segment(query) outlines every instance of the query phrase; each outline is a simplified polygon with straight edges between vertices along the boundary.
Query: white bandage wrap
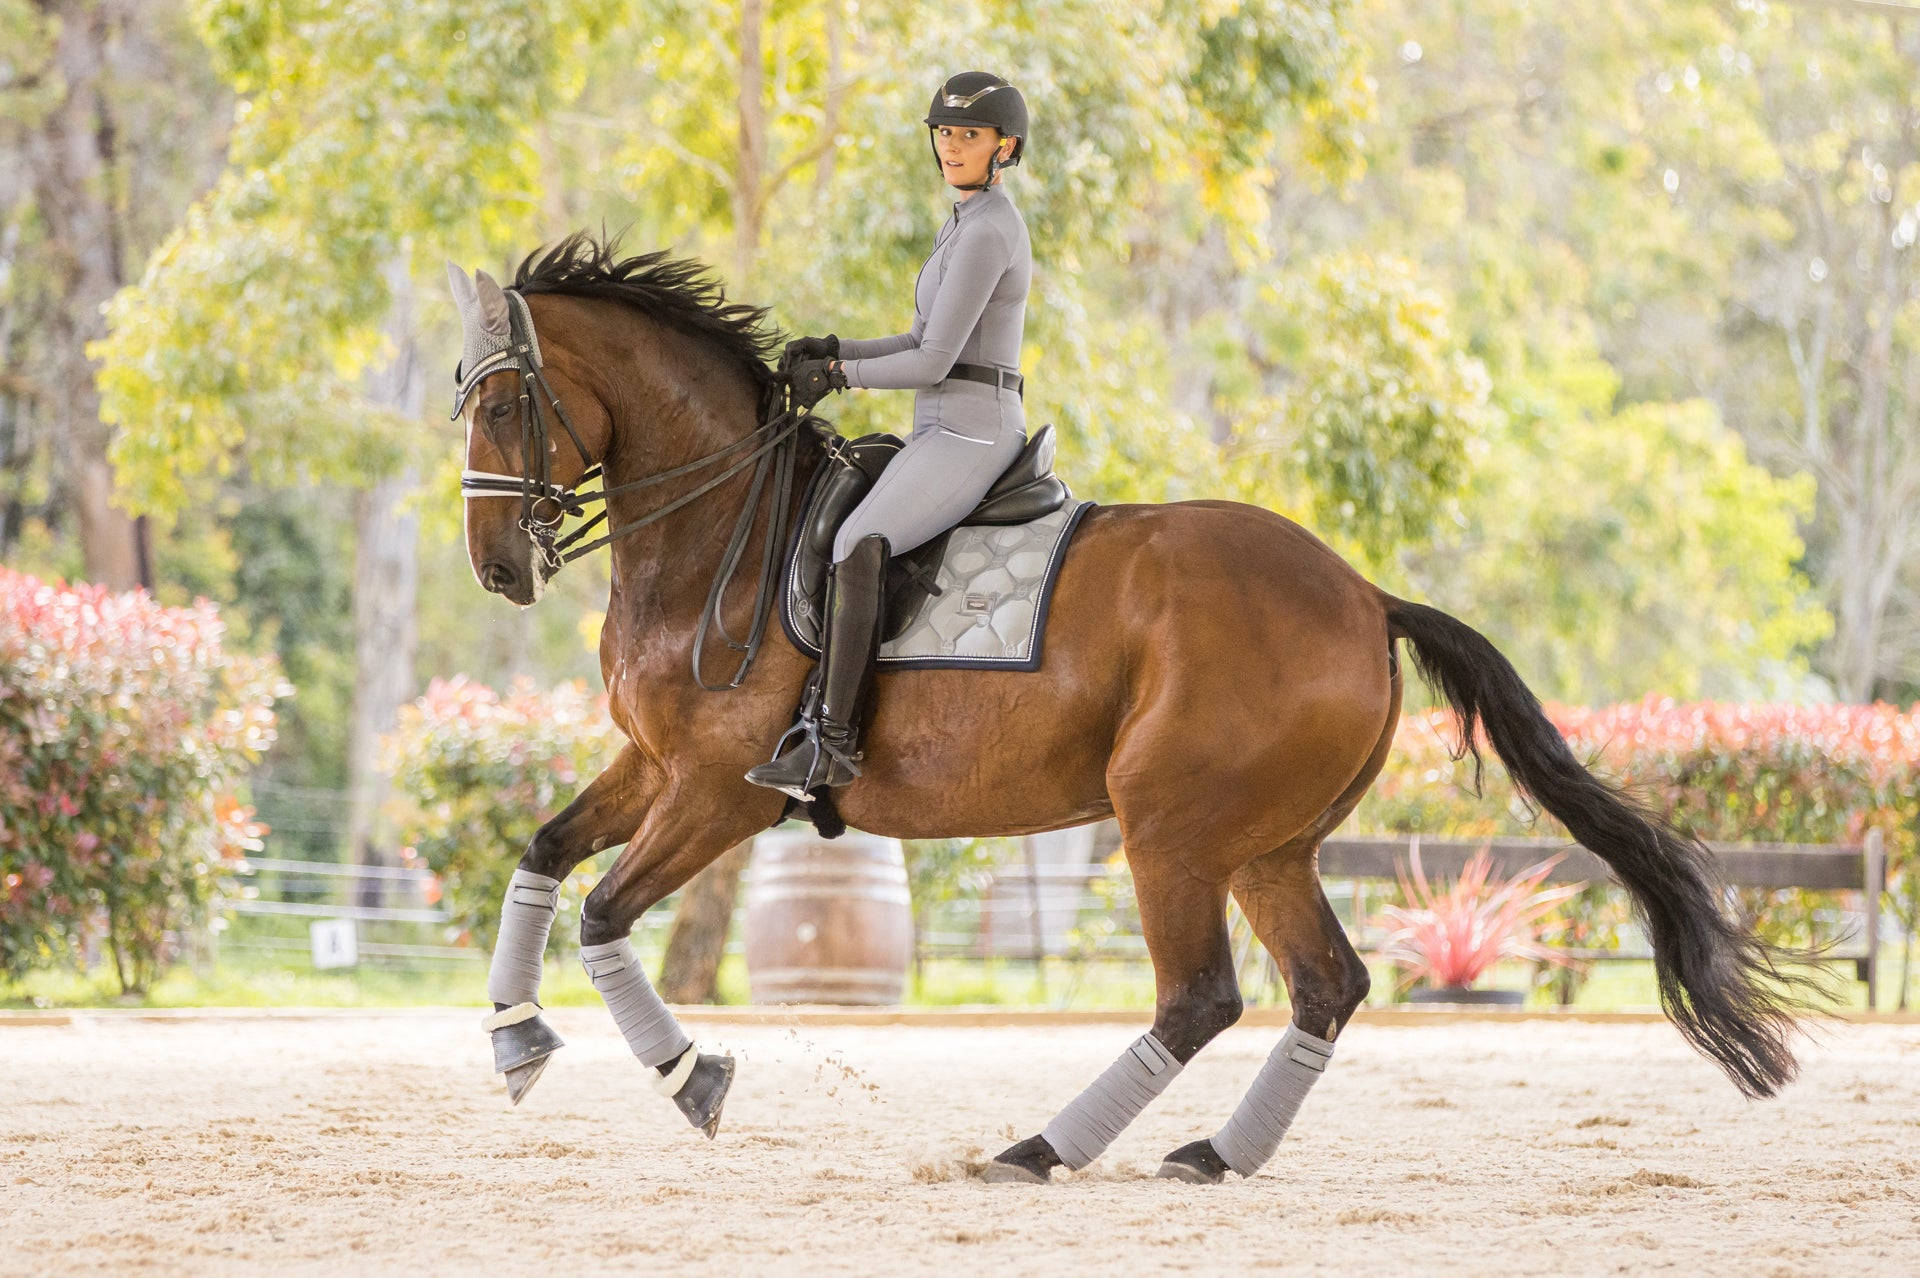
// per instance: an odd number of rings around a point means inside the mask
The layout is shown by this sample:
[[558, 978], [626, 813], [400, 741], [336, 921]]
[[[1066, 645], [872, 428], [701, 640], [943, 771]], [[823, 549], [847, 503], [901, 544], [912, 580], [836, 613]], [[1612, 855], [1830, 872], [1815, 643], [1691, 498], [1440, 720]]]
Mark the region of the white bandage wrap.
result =
[[482, 1027], [484, 1031], [490, 1032], [528, 1021], [539, 1015], [541, 1008], [533, 1002], [525, 1002], [497, 1011], [483, 1019]]
[[493, 952], [488, 985], [489, 999], [496, 1004], [511, 1005], [537, 1002], [545, 949], [558, 906], [560, 881], [517, 868], [511, 877], [502, 908], [498, 938]]
[[670, 1098], [676, 1096], [684, 1087], [691, 1076], [698, 1058], [697, 1048], [690, 1045], [668, 1074], [657, 1076], [653, 1082], [653, 1087], [659, 1094]]
[[580, 955], [591, 981], [602, 996], [633, 1053], [645, 1065], [654, 1069], [678, 1059], [692, 1043], [652, 986], [628, 940], [623, 939], [610, 944], [581, 946]]
[[1226, 1165], [1243, 1176], [1252, 1176], [1272, 1157], [1312, 1085], [1324, 1072], [1335, 1045], [1290, 1025], [1225, 1126], [1211, 1138], [1211, 1144]]
[[1041, 1135], [1070, 1170], [1080, 1170], [1095, 1160], [1168, 1084], [1181, 1072], [1182, 1064], [1150, 1033], [1143, 1035], [1043, 1129]]

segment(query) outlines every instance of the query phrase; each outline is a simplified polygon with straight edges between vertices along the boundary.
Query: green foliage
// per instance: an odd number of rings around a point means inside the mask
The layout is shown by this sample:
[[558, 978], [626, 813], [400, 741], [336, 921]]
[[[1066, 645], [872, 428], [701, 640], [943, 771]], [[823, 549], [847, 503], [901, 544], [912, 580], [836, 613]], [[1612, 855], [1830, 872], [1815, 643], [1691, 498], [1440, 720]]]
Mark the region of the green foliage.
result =
[[1400, 546], [1425, 540], [1450, 509], [1487, 422], [1488, 379], [1481, 363], [1460, 349], [1451, 336], [1444, 302], [1404, 259], [1335, 253], [1267, 290], [1268, 306], [1256, 318], [1266, 351], [1249, 357], [1283, 369], [1278, 387], [1256, 399], [1228, 454], [1246, 496], [1282, 507], [1301, 501], [1310, 526], [1370, 564], [1382, 563]]
[[103, 934], [122, 990], [143, 990], [167, 956], [171, 935], [201, 923], [230, 886], [261, 831], [232, 795], [249, 767], [274, 740], [273, 701], [288, 692], [271, 661], [225, 653], [219, 614], [204, 601], [191, 608], [162, 608], [140, 591], [116, 596], [99, 587], [64, 587], [0, 569], [0, 976], [8, 978], [78, 953], [91, 936]]
[[991, 880], [993, 864], [1005, 858], [1006, 839], [934, 839], [903, 842], [910, 896], [914, 912], [916, 933], [925, 932], [931, 913], [954, 902], [978, 895]]
[[1450, 609], [1482, 626], [1543, 696], [1591, 703], [1655, 690], [1677, 696], [1763, 696], [1793, 690], [1791, 658], [1826, 636], [1830, 623], [1799, 566], [1803, 551], [1796, 525], [1811, 513], [1813, 486], [1808, 476], [1780, 479], [1748, 460], [1743, 444], [1706, 402], [1634, 404], [1617, 413], [1560, 400], [1531, 417], [1511, 412], [1494, 433], [1462, 502], [1463, 528], [1441, 530], [1431, 547], [1408, 557], [1413, 577]]
[[[1301, 107], [1310, 112], [1340, 101], [1356, 50], [1345, 29], [1350, 6], [1343, 0], [1321, 4], [1284, 0], [1201, 0], [1188, 15], [1189, 4], [1176, 0], [1166, 6], [1170, 24], [1198, 20], [1198, 51], [1185, 83], [1203, 153], [1203, 170], [1211, 186], [1263, 166], [1280, 125], [1292, 121]], [[1324, 134], [1336, 147], [1326, 156], [1329, 169], [1351, 159], [1337, 133]]]
[[54, 23], [41, 6], [25, 0], [0, 0], [0, 49], [6, 50], [4, 62], [0, 62], [0, 121], [33, 126], [58, 104], [65, 90], [52, 64], [57, 31]]
[[[383, 743], [383, 767], [393, 780], [389, 813], [406, 848], [402, 855], [440, 876], [443, 903], [461, 939], [491, 948], [507, 883], [525, 846], [539, 827], [611, 763], [621, 741], [607, 716], [604, 698], [590, 697], [577, 682], [540, 693], [523, 680], [505, 696], [457, 677], [433, 681], [424, 697], [402, 711], [399, 724]], [[592, 874], [583, 871], [567, 880], [553, 941], [564, 955], [577, 945], [577, 919]]]
[[140, 283], [120, 293], [110, 309], [110, 336], [97, 346], [104, 416], [122, 426], [113, 451], [123, 491], [139, 509], [169, 515], [244, 458], [254, 479], [273, 484], [374, 477], [398, 465], [414, 424], [370, 407], [358, 388], [362, 375], [388, 357], [381, 334], [391, 301], [393, 269], [427, 272], [446, 254], [466, 255], [523, 238], [538, 175], [522, 130], [556, 95], [569, 45], [553, 33], [578, 15], [560, 0], [533, 6], [501, 0], [440, 0], [405, 6], [314, 2], [259, 7], [203, 3], [196, 15], [240, 99], [226, 174], [152, 258]]

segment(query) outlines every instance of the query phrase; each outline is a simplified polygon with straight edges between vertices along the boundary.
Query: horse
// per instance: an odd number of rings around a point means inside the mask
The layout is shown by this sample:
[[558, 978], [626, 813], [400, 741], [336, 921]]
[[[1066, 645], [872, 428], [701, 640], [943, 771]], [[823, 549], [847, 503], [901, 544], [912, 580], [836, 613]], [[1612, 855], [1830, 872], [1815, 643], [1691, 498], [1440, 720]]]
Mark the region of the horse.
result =
[[[1612, 867], [1648, 927], [1663, 1008], [1680, 1033], [1750, 1097], [1770, 1097], [1796, 1074], [1792, 1040], [1805, 1007], [1782, 983], [1775, 951], [1730, 911], [1706, 847], [1580, 765], [1514, 667], [1482, 634], [1441, 610], [1378, 589], [1311, 532], [1274, 512], [1226, 500], [1100, 505], [1086, 515], [1058, 573], [1043, 662], [1034, 672], [912, 669], [877, 677], [862, 776], [835, 796], [848, 824], [898, 839], [1025, 835], [1117, 818], [1157, 990], [1151, 1028], [1044, 1131], [1011, 1146], [988, 1165], [988, 1179], [1046, 1181], [1057, 1166], [1082, 1167], [1242, 1010], [1226, 909], [1231, 894], [1281, 972], [1292, 1004], [1288, 1030], [1226, 1128], [1167, 1154], [1160, 1174], [1205, 1184], [1258, 1170], [1369, 991], [1369, 977], [1318, 882], [1317, 848], [1359, 803], [1388, 758], [1402, 704], [1401, 643], [1460, 722], [1459, 759], [1490, 745], [1522, 791]], [[779, 558], [790, 534], [783, 515], [820, 461], [820, 449], [801, 445], [764, 502], [762, 481], [731, 458], [765, 451], [781, 386], [766, 309], [731, 301], [699, 262], [658, 252], [618, 258], [617, 243], [577, 233], [522, 260], [509, 289], [452, 267], [472, 350], [477, 324], [493, 350], [508, 343], [510, 297], [538, 357], [466, 372], [466, 548], [479, 585], [522, 607], [536, 603], [557, 564], [551, 533], [583, 475], [603, 477], [612, 579], [598, 651], [612, 719], [626, 740], [611, 764], [530, 838], [518, 868], [551, 884], [601, 849], [625, 845], [583, 904], [582, 950], [613, 954], [643, 914], [730, 848], [784, 818], [783, 797], [742, 780], [790, 720], [812, 663], [789, 643], [773, 641], [717, 695], [688, 676], [711, 618], [729, 635], [765, 624], [756, 599], [712, 585], [729, 561]], [[713, 1136], [733, 1062], [697, 1054], [630, 958], [615, 1017], [694, 1124]], [[623, 1008], [645, 1004], [656, 1039], [674, 1046], [643, 1052]], [[533, 994], [496, 997], [497, 1016], [540, 1024]]]

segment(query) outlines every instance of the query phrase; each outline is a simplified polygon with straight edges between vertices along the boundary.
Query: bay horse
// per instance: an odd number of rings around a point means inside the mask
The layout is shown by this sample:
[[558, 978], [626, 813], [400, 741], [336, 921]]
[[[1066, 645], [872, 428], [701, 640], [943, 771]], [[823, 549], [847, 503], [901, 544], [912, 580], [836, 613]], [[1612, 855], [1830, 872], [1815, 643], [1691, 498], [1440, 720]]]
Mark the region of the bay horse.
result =
[[[1706, 849], [1583, 768], [1514, 669], [1485, 637], [1442, 611], [1379, 590], [1299, 524], [1249, 504], [1199, 500], [1098, 506], [1085, 517], [1059, 572], [1042, 667], [1032, 672], [921, 669], [881, 674], [872, 701], [864, 775], [835, 797], [851, 826], [898, 839], [1024, 835], [1117, 818], [1157, 987], [1152, 1026], [1079, 1119], [1076, 1158], [1049, 1129], [1002, 1152], [990, 1178], [1046, 1180], [1056, 1165], [1083, 1166], [1175, 1072], [1242, 1013], [1225, 907], [1231, 893], [1284, 976], [1293, 1011], [1287, 1037], [1269, 1064], [1290, 1096], [1248, 1095], [1266, 1155], [1369, 989], [1369, 977], [1317, 881], [1317, 850], [1375, 781], [1393, 741], [1403, 693], [1398, 642], [1460, 719], [1460, 752], [1478, 762], [1483, 735], [1522, 790], [1606, 862], [1629, 891], [1652, 940], [1662, 1005], [1683, 1036], [1752, 1097], [1770, 1096], [1796, 1073], [1791, 1041], [1803, 1005], [1782, 985], [1771, 948], [1729, 911]], [[611, 585], [599, 650], [612, 719], [627, 739], [614, 761], [530, 839], [519, 868], [557, 881], [602, 848], [625, 846], [584, 903], [582, 947], [623, 946], [638, 918], [723, 853], [783, 817], [783, 797], [742, 780], [789, 723], [812, 663], [786, 641], [771, 641], [734, 689], [711, 695], [689, 677], [710, 585], [729, 551], [751, 562], [785, 545], [788, 527], [755, 514], [747, 545], [730, 544], [728, 516], [749, 501], [750, 473], [745, 471], [611, 543]], [[536, 472], [559, 493], [599, 467], [611, 529], [634, 523], [702, 482], [698, 464], [759, 432], [779, 384], [765, 309], [731, 302], [699, 263], [658, 252], [617, 259], [614, 245], [579, 233], [522, 260], [511, 288], [537, 334], [545, 387], [530, 396], [528, 370], [505, 362], [463, 388], [469, 473], [513, 488]], [[513, 500], [467, 500], [465, 543], [479, 584], [520, 606], [535, 603], [555, 566]], [[1218, 1136], [1172, 1151], [1161, 1172], [1203, 1183], [1250, 1171]], [[691, 1120], [711, 1137], [733, 1064], [724, 1062]], [[732, 635], [752, 627], [752, 598], [732, 590], [717, 610]], [[566, 431], [529, 431], [546, 395], [567, 413]], [[481, 302], [504, 334], [502, 289], [480, 273]], [[793, 499], [818, 459], [806, 448], [782, 482]], [[696, 1052], [649, 1064], [683, 1087]], [[625, 490], [653, 475], [671, 480], [644, 493]]]

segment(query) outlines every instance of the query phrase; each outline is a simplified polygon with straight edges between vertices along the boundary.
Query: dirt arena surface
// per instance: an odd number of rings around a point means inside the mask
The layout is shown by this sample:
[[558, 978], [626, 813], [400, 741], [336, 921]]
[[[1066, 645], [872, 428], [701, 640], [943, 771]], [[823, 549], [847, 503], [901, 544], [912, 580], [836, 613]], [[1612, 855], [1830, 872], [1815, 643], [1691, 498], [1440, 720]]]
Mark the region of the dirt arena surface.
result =
[[79, 1017], [70, 1026], [0, 1027], [7, 1104], [0, 1108], [0, 1272], [674, 1272], [1140, 1272], [1144, 1269], [1597, 1274], [1669, 1269], [1748, 1274], [1913, 1273], [1920, 1250], [1920, 1024], [1833, 1025], [1784, 1100], [1749, 1105], [1664, 1024], [1510, 1023], [1354, 1026], [1275, 1161], [1257, 1178], [1206, 1188], [1150, 1179], [1162, 1153], [1218, 1127], [1278, 1033], [1240, 1027], [1213, 1044], [1095, 1167], [1046, 1187], [979, 1184], [967, 1171], [1013, 1138], [1029, 1135], [1139, 1031], [1122, 1025], [998, 1028], [700, 1025], [697, 1039], [735, 1052], [741, 1065], [718, 1141], [701, 1140], [649, 1087], [603, 1012], [554, 1013], [567, 1046], [519, 1110], [510, 1110], [490, 1071], [478, 1012], [155, 1022]]

